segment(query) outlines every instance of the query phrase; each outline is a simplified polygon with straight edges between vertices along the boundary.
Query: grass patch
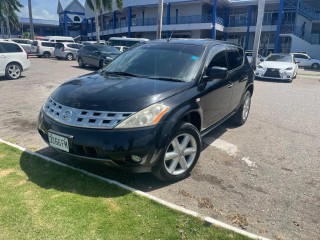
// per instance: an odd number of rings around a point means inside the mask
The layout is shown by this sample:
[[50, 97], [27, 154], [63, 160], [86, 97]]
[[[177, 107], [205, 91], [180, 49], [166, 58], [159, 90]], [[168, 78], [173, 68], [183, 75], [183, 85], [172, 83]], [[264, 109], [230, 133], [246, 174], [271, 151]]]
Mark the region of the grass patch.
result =
[[247, 239], [246, 237], [216, 227], [208, 227], [200, 220], [165, 207], [153, 201], [89, 176], [83, 174], [77, 171], [59, 166], [6, 145], [0, 143], [0, 239]]

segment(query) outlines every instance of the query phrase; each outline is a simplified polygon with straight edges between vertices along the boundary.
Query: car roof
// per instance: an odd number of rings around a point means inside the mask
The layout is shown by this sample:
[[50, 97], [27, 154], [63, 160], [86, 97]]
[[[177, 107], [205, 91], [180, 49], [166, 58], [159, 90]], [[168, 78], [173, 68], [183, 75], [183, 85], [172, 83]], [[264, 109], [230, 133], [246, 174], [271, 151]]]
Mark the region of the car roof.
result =
[[217, 40], [207, 39], [191, 39], [173, 38], [171, 39], [164, 39], [154, 40], [147, 42], [146, 43], [146, 44], [159, 43], [173, 43], [182, 44], [197, 45], [201, 46], [218, 45], [230, 45], [238, 47], [241, 47], [231, 42]]

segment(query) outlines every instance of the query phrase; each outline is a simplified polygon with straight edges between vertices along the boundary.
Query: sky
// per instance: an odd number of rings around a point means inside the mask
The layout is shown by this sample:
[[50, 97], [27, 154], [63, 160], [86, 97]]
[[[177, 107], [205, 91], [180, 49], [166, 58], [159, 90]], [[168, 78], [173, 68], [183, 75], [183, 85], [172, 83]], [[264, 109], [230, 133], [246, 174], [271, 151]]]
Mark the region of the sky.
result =
[[[33, 18], [38, 18], [50, 20], [58, 20], [58, 15], [56, 14], [58, 2], [58, 0], [32, 0]], [[28, 11], [28, 0], [20, 0], [21, 4], [24, 5], [24, 8], [21, 8], [21, 12], [17, 14], [22, 17], [27, 17], [29, 16]], [[85, 0], [78, 0], [83, 4], [84, 4]]]

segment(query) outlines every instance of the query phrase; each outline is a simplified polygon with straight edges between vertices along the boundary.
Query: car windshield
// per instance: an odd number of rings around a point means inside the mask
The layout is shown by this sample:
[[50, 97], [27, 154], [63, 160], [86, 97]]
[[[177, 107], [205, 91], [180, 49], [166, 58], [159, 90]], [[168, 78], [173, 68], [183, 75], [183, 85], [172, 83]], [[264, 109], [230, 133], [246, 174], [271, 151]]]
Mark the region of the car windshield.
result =
[[105, 72], [117, 72], [128, 73], [144, 77], [158, 79], [183, 81], [187, 82], [192, 80], [199, 65], [201, 57], [204, 53], [205, 47], [201, 46], [182, 44], [155, 43], [153, 44], [146, 44], [134, 47], [125, 52], [118, 57], [105, 68]]
[[110, 46], [100, 45], [95, 45], [95, 46], [100, 52], [105, 53], [111, 53], [109, 52], [113, 53], [117, 53], [120, 54], [120, 51], [119, 50], [115, 48]]
[[291, 63], [292, 61], [292, 57], [289, 55], [272, 55], [268, 56], [265, 60], [266, 61], [271, 61], [282, 62], [286, 62]]

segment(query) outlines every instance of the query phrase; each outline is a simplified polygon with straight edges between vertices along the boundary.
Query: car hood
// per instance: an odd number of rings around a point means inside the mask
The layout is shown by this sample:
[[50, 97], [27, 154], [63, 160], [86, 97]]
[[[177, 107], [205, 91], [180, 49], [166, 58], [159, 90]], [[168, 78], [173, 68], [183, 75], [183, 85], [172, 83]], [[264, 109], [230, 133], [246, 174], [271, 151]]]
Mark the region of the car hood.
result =
[[149, 78], [140, 78], [124, 76], [110, 75], [109, 76], [102, 72], [100, 73], [88, 74], [65, 83], [58, 87], [51, 96], [52, 99], [63, 105], [75, 108], [81, 109], [101, 111], [128, 112], [136, 112], [141, 110], [148, 106], [161, 101], [167, 98], [184, 91], [190, 87], [190, 83], [148, 79]]
[[266, 61], [259, 64], [260, 65], [264, 68], [270, 68], [279, 69], [283, 69], [291, 67], [293, 67], [294, 69], [295, 65], [294, 63], [279, 62], [273, 61]]

